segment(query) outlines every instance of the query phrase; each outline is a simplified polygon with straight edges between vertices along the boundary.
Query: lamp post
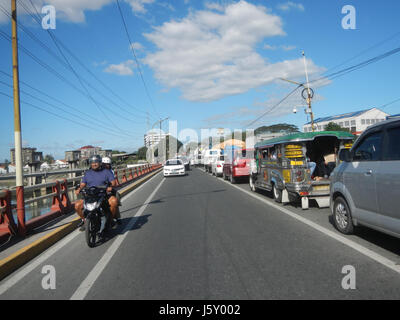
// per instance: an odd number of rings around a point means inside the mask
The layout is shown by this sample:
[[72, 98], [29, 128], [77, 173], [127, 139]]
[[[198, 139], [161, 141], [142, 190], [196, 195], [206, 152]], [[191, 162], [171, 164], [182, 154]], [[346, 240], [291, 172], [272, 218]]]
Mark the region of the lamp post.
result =
[[11, 0], [12, 24], [12, 52], [13, 74], [13, 86], [14, 108], [14, 128], [15, 150], [16, 178], [16, 192], [17, 208], [18, 230], [19, 234], [23, 237], [26, 233], [25, 222], [24, 187], [23, 180], [22, 145], [20, 106], [19, 74], [18, 53], [17, 21], [17, 13], [16, 0]]
[[[159, 143], [160, 145], [161, 139], [162, 133], [161, 135], [162, 128], [161, 130], [162, 126], [162, 122], [163, 122], [169, 119], [169, 117], [168, 117], [164, 119], [159, 118], [161, 119], [157, 121], [153, 124], [152, 129], [153, 129], [156, 124], [159, 123]], [[159, 153], [160, 155], [160, 152]]]

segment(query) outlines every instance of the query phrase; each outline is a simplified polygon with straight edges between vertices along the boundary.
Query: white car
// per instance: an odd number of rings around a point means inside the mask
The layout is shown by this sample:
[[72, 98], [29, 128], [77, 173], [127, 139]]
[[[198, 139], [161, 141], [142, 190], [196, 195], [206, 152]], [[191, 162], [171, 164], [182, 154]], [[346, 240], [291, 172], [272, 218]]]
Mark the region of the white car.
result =
[[225, 157], [221, 155], [213, 161], [211, 165], [211, 169], [212, 175], [214, 175], [218, 177], [223, 175], [224, 158]]
[[163, 168], [163, 173], [164, 177], [173, 176], [181, 176], [186, 175], [186, 172], [185, 167], [182, 161], [178, 159], [169, 159], [171, 160], [167, 160]]

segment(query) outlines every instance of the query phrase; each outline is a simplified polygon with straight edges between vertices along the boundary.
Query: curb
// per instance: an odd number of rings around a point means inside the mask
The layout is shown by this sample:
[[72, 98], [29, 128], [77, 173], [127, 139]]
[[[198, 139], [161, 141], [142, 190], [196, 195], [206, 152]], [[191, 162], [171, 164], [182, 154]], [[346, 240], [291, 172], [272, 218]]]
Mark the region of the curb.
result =
[[[57, 242], [67, 235], [75, 230], [79, 224], [81, 218], [77, 218], [72, 221], [60, 227], [25, 247], [17, 251], [6, 258], [0, 260], [0, 280], [2, 280], [14, 271], [22, 266], [37, 256]], [[147, 175], [140, 180], [135, 182], [131, 185], [120, 191], [121, 196], [125, 195], [140, 185], [147, 181], [152, 177], [162, 171], [162, 167]]]

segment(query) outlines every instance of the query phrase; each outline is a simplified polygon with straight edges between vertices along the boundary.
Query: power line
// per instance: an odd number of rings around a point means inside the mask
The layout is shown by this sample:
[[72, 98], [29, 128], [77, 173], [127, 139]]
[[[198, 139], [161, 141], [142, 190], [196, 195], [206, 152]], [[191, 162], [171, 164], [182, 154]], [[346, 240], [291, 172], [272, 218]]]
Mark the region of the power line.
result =
[[[47, 32], [56, 46], [60, 45], [80, 66], [101, 84], [105, 88], [125, 104], [130, 106], [132, 108], [137, 110], [138, 112], [145, 113], [145, 111], [139, 109], [131, 105], [125, 101], [108, 86], [101, 80], [90, 70], [86, 67], [84, 63], [74, 54], [68, 48], [65, 44], [52, 33], [51, 30], [47, 29]], [[32, 13], [29, 10], [22, 1], [20, 3], [26, 12], [41, 26], [41, 18], [36, 8], [31, 0], [29, 0], [32, 6], [36, 12], [36, 16]], [[92, 86], [91, 87], [89, 81], [85, 81], [89, 86], [112, 103], [122, 110], [136, 117], [140, 117], [145, 118], [145, 116], [135, 114], [119, 105], [114, 101], [103, 95], [102, 93]]]
[[[64, 109], [65, 108], [60, 107], [48, 102], [29, 93], [23, 90], [20, 90], [23, 94], [28, 96], [32, 98], [50, 106], [63, 112], [71, 115], [75, 117], [77, 116], [77, 114]], [[92, 116], [79, 111], [79, 110], [73, 107], [70, 107], [82, 114], [83, 114], [89, 118], [90, 119], [85, 121], [93, 122], [93, 120], [94, 120]], [[0, 80], [0, 84], [2, 84], [12, 89], [14, 87], [13, 86], [7, 83]], [[107, 125], [109, 125], [105, 122], [103, 122], [102, 126]], [[109, 128], [108, 130], [114, 131], [114, 130]], [[98, 120], [96, 121], [100, 122], [102, 121]]]
[[324, 74], [328, 73], [337, 68], [344, 65], [349, 62], [355, 59], [376, 48], [400, 35], [400, 32], [397, 32], [391, 36], [364, 50], [360, 52], [354, 56], [335, 66], [331, 68], [324, 72]]
[[[75, 120], [73, 120], [47, 110], [40, 107], [31, 103], [27, 102], [21, 100], [22, 103], [26, 105], [28, 105], [43, 112], [50, 114], [54, 116], [81, 126], [87, 128], [89, 128], [96, 131], [104, 134], [106, 132], [97, 129], [97, 128], [89, 126], [91, 125], [81, 123]], [[0, 96], [1, 95], [5, 96], [11, 99], [13, 99], [14, 98], [10, 95], [2, 92], [0, 92]], [[119, 137], [120, 138], [124, 138], [124, 136], [112, 133], [108, 131], [107, 134], [108, 134]]]
[[274, 110], [281, 104], [286, 100], [299, 89], [303, 85], [299, 85], [276, 104], [260, 116], [256, 119], [249, 123], [246, 127], [250, 127], [250, 126], [258, 121], [262, 118], [269, 113], [270, 113]]
[[311, 80], [310, 83], [313, 83], [324, 79], [328, 79], [332, 80], [352, 72], [358, 70], [371, 64], [377, 62], [393, 55], [400, 52], [400, 47], [399, 47], [369, 59], [357, 64], [352, 66], [330, 74], [326, 76], [318, 78], [318, 79]]
[[[91, 100], [108, 120], [113, 124], [116, 129], [127, 136], [130, 136], [130, 134], [119, 128], [104, 112], [101, 107], [102, 106], [107, 109], [112, 113], [117, 115], [125, 119], [125, 118], [114, 111], [96, 101], [91, 95], [88, 90], [83, 84], [79, 76], [72, 67], [69, 63], [68, 59], [64, 56], [66, 60], [69, 65], [71, 70], [80, 82], [82, 87], [84, 88], [85, 92], [78, 88], [68, 80], [55, 70], [32, 53], [31, 51], [27, 49], [21, 44], [18, 44], [19, 48], [29, 56], [36, 62], [51, 73], [58, 77], [61, 80], [66, 83], [77, 91]], [[0, 30], [0, 35], [7, 40], [11, 42], [11, 37], [4, 32]], [[11, 18], [11, 14], [2, 6], [0, 4], [0, 9], [2, 9], [3, 13], [7, 15]]]
[[140, 64], [135, 53], [129, 32], [122, 11], [120, 4], [118, 0], [116, 0], [116, 1], [119, 11], [123, 24], [126, 33], [130, 46], [130, 48], [132, 52], [137, 65], [138, 70], [143, 84], [147, 95], [155, 113], [161, 118], [161, 117], [158, 113], [155, 107], [151, 97], [142, 73], [141, 69]]

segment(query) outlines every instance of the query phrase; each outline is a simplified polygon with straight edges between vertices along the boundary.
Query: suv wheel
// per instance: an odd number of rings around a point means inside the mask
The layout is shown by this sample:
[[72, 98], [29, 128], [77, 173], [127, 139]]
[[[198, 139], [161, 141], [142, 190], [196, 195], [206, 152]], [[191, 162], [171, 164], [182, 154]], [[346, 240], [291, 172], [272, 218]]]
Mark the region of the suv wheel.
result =
[[335, 226], [339, 231], [345, 234], [352, 234], [354, 231], [354, 226], [352, 221], [351, 214], [349, 207], [347, 203], [342, 197], [339, 197], [335, 199], [333, 209], [333, 218]]

